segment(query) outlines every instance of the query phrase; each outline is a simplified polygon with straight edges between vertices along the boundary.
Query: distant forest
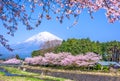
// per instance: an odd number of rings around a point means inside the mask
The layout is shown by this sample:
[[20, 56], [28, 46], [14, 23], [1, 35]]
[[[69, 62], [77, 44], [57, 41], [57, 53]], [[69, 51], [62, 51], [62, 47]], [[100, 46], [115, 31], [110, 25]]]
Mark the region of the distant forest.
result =
[[42, 48], [41, 50], [34, 51], [32, 52], [32, 56], [44, 55], [45, 53], [50, 52], [58, 53], [61, 52], [69, 52], [73, 55], [83, 54], [87, 52], [93, 52], [97, 54], [100, 54], [102, 56], [103, 60], [114, 61], [120, 61], [120, 42], [118, 41], [101, 42], [97, 41], [93, 41], [88, 38], [81, 39], [77, 39], [74, 38], [70, 39], [69, 39], [65, 41], [64, 39], [61, 44], [52, 46], [54, 44], [52, 43], [56, 43], [54, 41], [50, 42], [50, 40], [48, 44], [48, 42], [43, 46], [46, 46], [46, 48]]

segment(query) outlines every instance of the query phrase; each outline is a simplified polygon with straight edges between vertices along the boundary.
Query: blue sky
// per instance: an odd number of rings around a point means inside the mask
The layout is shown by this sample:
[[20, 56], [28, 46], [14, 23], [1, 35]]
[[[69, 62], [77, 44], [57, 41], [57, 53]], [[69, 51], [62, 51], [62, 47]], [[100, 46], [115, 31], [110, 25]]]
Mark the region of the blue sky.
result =
[[55, 17], [56, 16], [52, 15], [53, 16], [52, 20], [43, 20], [41, 25], [37, 28], [33, 30], [29, 31], [28, 32], [22, 24], [19, 24], [18, 31], [15, 32], [15, 36], [13, 37], [10, 36], [5, 34], [6, 30], [2, 29], [2, 31], [6, 38], [9, 39], [9, 43], [12, 44], [19, 42], [21, 42], [34, 35], [40, 32], [46, 31], [51, 33], [61, 38], [67, 40], [65, 39], [72, 38], [76, 38], [80, 39], [81, 38], [85, 38], [89, 37], [91, 40], [103, 42], [115, 40], [120, 41], [120, 22], [118, 22], [118, 21], [112, 24], [110, 22], [109, 24], [105, 15], [105, 11], [101, 10], [97, 12], [93, 13], [94, 19], [91, 19], [89, 15], [86, 10], [84, 11], [80, 14], [80, 15], [78, 24], [73, 27], [69, 29], [66, 28], [71, 25], [73, 23], [74, 19], [72, 17], [70, 20], [64, 19], [64, 20], [63, 24], [60, 24], [57, 20], [56, 22]]

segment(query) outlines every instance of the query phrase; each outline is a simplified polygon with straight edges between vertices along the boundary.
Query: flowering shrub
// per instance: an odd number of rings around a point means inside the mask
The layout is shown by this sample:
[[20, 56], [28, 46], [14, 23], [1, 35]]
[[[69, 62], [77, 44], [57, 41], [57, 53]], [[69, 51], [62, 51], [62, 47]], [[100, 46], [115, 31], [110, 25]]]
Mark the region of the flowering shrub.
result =
[[80, 55], [74, 56], [69, 53], [67, 53], [63, 52], [63, 53], [56, 54], [52, 53], [47, 53], [43, 56], [45, 57], [39, 56], [31, 58], [26, 58], [25, 61], [26, 63], [34, 65], [54, 65], [69, 66], [80, 66], [78, 67], [82, 66], [86, 66], [93, 65], [101, 59], [101, 56], [98, 55], [94, 53], [90, 52], [89, 52], [84, 55]]
[[15, 58], [11, 58], [13, 59], [10, 59], [6, 61], [3, 62], [3, 64], [20, 64], [22, 61]]

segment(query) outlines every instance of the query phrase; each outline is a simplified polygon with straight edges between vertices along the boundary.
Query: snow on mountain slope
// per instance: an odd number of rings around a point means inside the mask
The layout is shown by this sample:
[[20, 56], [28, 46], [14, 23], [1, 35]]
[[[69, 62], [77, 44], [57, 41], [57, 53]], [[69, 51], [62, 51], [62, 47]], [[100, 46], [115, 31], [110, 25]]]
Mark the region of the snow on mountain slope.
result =
[[[42, 47], [40, 47], [42, 43], [43, 44], [48, 41], [52, 41], [57, 40], [62, 42], [62, 39], [48, 32], [42, 32], [40, 33], [39, 33], [35, 35], [34, 35], [26, 40], [22, 42], [12, 46], [15, 50], [12, 54], [18, 54], [22, 57], [32, 56], [31, 55], [32, 51], [37, 50], [38, 50]], [[4, 52], [5, 54], [9, 54], [11, 52], [5, 51]], [[1, 47], [0, 49], [2, 49]]]
[[40, 32], [42, 33], [38, 33], [38, 34], [31, 37], [24, 41], [24, 43], [29, 42], [34, 42], [38, 43], [50, 41], [55, 40], [61, 40], [62, 42], [62, 39], [48, 32]]
[[39, 34], [34, 35], [26, 40], [22, 42], [15, 47], [20, 48], [22, 48], [19, 50], [23, 52], [28, 51], [39, 50], [41, 45], [42, 44], [43, 44], [48, 41], [50, 41], [57, 40], [62, 42], [62, 39], [48, 32], [40, 32], [42, 33], [37, 33]]

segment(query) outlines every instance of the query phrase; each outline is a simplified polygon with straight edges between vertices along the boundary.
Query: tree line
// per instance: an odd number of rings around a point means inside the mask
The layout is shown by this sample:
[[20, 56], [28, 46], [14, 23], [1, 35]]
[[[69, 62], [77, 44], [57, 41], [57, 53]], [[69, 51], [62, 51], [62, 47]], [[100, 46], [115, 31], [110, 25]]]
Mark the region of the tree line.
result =
[[[57, 46], [59, 45], [45, 49], [37, 50], [32, 52], [32, 56], [44, 55], [44, 53], [51, 52], [57, 53], [64, 52], [69, 52], [73, 55], [84, 54], [88, 52], [93, 52], [99, 54], [103, 57], [103, 60], [107, 60], [112, 61], [114, 59], [115, 62], [115, 58], [116, 59], [120, 60], [120, 42], [115, 40], [116, 41], [101, 42], [97, 41], [93, 41], [88, 38], [77, 39], [73, 38], [72, 39], [64, 40], [62, 41], [61, 45]], [[47, 44], [46, 45], [47, 47]]]

